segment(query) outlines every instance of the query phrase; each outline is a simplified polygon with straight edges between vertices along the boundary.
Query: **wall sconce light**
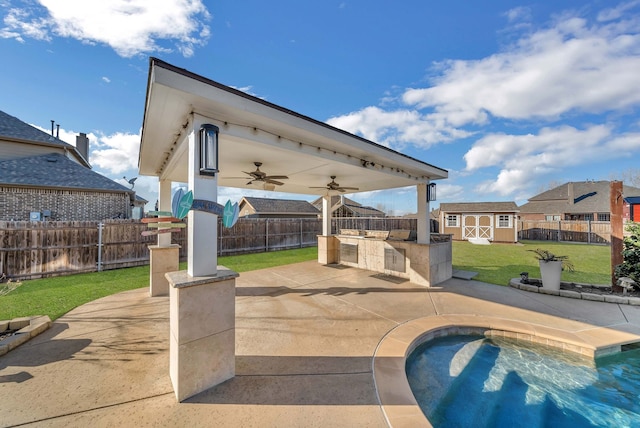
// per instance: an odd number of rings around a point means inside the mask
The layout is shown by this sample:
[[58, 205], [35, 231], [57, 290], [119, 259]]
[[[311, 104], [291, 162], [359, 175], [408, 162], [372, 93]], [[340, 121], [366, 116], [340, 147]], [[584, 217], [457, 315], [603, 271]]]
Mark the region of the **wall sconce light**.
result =
[[209, 124], [205, 124], [201, 126], [199, 134], [200, 142], [200, 175], [214, 176], [219, 171], [218, 166], [218, 135], [219, 129], [217, 126]]
[[435, 201], [436, 199], [436, 183], [430, 183], [427, 187], [427, 202]]

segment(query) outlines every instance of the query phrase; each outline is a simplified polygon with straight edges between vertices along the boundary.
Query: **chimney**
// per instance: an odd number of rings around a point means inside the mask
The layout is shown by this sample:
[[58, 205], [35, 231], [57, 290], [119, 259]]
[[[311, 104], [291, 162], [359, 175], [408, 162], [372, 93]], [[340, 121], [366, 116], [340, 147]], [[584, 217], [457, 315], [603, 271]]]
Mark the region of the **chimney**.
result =
[[76, 148], [88, 163], [89, 161], [89, 156], [88, 152], [89, 144], [89, 140], [85, 133], [80, 133], [80, 134], [76, 136]]
[[573, 182], [569, 182], [568, 185], [568, 201], [569, 205], [573, 205], [575, 200], [574, 189]]

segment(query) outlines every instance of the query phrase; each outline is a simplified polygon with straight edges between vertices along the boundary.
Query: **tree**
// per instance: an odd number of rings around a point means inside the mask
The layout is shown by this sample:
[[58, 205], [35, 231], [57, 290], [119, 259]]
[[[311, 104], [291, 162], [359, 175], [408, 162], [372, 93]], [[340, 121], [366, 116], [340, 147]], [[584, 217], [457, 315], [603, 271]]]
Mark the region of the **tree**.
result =
[[612, 175], [612, 180], [616, 180], [621, 181], [629, 186], [636, 187], [640, 188], [640, 169], [636, 168], [630, 168], [623, 171], [619, 171], [610, 175]]

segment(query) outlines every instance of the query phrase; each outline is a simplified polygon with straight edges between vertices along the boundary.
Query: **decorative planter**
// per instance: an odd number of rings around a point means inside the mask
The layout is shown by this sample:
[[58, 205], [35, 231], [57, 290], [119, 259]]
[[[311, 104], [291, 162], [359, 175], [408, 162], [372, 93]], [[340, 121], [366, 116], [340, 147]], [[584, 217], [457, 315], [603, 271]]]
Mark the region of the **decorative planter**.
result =
[[546, 261], [540, 260], [539, 263], [543, 287], [547, 289], [554, 290], [559, 290], [560, 286], [562, 269], [562, 261]]

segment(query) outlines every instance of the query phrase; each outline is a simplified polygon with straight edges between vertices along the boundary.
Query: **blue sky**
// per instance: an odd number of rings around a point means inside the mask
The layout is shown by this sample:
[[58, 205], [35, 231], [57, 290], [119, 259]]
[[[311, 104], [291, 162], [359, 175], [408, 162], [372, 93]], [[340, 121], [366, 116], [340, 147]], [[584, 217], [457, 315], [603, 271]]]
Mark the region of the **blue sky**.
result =
[[[60, 137], [74, 145], [76, 133], [85, 132], [90, 136], [90, 160], [95, 170], [119, 181], [136, 176], [139, 145], [150, 55], [274, 103], [357, 134], [449, 171], [449, 179], [438, 183], [438, 202], [515, 201], [520, 204], [548, 187], [570, 181], [620, 179], [637, 173], [640, 156], [640, 0], [616, 1], [445, 1], [280, 1], [120, 0], [93, 2], [78, 0], [0, 0], [0, 110], [49, 131], [52, 118], [60, 125]], [[357, 201], [398, 214], [415, 211], [415, 193], [413, 188], [353, 195]], [[293, 198], [300, 196], [258, 191], [220, 189], [220, 199], [238, 201], [242, 195]], [[157, 197], [157, 181], [151, 177], [139, 177], [134, 190], [153, 203]]]

